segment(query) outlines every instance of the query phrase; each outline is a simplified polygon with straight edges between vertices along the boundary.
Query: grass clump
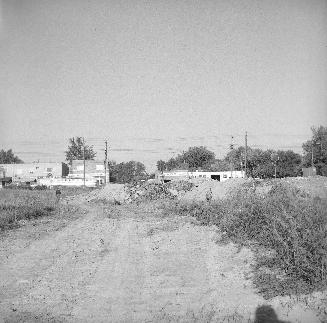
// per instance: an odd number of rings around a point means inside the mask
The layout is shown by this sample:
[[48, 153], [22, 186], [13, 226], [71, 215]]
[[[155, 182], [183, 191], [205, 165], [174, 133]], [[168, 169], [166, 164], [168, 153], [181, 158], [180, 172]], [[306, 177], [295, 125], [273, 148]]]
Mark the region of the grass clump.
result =
[[56, 197], [54, 192], [44, 190], [40, 191], [22, 190], [14, 189], [16, 190], [4, 190], [6, 189], [0, 191], [0, 230], [10, 229], [18, 226], [20, 220], [29, 220], [50, 215], [57, 209]]
[[263, 196], [255, 193], [256, 188], [252, 186], [242, 186], [225, 199], [215, 202], [209, 203], [175, 204], [174, 209], [180, 214], [186, 214], [194, 216], [202, 224], [215, 224], [234, 242], [244, 245], [251, 245], [256, 251], [257, 260], [254, 272], [254, 281], [260, 292], [269, 298], [276, 295], [308, 292], [327, 287], [327, 201], [320, 198], [314, 198], [303, 191], [286, 183], [275, 183], [267, 194]]

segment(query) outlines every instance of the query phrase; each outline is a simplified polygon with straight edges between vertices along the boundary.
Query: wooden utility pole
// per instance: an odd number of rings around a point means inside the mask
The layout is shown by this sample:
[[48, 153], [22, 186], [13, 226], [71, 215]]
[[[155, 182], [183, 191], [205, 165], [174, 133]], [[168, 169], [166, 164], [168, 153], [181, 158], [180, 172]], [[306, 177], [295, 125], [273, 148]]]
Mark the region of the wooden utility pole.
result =
[[105, 171], [105, 185], [107, 182], [107, 139], [105, 142], [105, 160], [104, 164], [105, 163], [104, 167]]
[[247, 132], [245, 132], [245, 178], [247, 178]]
[[313, 148], [314, 150], [314, 144], [312, 140], [312, 144], [311, 157], [311, 164], [312, 170], [314, 167], [314, 153]]
[[85, 141], [83, 136], [83, 178], [84, 188], [85, 186], [85, 163], [86, 165], [85, 160]]
[[233, 158], [232, 154], [234, 146], [233, 143], [233, 136], [231, 136], [230, 153], [231, 151], [230, 163], [231, 179], [233, 176], [233, 170], [234, 166], [233, 162]]

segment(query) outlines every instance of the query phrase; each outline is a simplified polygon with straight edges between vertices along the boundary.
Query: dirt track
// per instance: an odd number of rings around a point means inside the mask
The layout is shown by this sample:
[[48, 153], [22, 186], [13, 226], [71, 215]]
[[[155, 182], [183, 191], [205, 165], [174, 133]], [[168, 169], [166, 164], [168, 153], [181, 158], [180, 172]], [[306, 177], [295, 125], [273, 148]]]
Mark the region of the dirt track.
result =
[[[256, 307], [265, 301], [256, 294], [251, 282], [247, 277], [250, 271], [251, 253], [245, 249], [238, 250], [235, 246], [216, 244], [219, 235], [214, 229], [194, 225], [190, 219], [170, 217], [166, 218], [157, 213], [147, 213], [140, 207], [117, 206], [118, 213], [105, 214], [100, 206], [87, 206], [88, 213], [63, 228], [53, 228], [42, 234], [36, 239], [26, 234], [27, 228], [13, 232], [2, 238], [0, 254], [0, 321], [7, 322], [177, 322], [209, 322], [215, 320], [229, 322], [247, 322], [249, 318], [253, 319]], [[285, 309], [275, 308], [278, 314], [285, 314]]]

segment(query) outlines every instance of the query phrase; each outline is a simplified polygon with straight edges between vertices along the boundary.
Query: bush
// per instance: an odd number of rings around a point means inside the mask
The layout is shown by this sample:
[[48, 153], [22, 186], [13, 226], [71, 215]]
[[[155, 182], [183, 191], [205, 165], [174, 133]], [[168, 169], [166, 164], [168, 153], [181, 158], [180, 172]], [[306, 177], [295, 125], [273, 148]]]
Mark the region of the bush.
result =
[[[326, 213], [327, 201], [319, 198], [313, 198], [303, 191], [287, 184], [275, 184], [266, 196], [255, 195], [255, 187], [248, 187], [244, 186], [233, 192], [231, 196], [221, 201], [212, 203], [184, 204], [176, 204], [174, 210], [181, 214], [188, 214], [194, 216], [203, 224], [214, 224], [227, 234], [230, 239], [236, 243], [245, 244], [251, 243], [261, 250], [260, 256], [257, 252], [257, 262], [255, 280], [260, 291], [267, 295], [268, 289], [273, 296], [270, 280], [274, 282], [275, 293], [290, 292], [296, 290], [307, 291], [327, 286], [327, 218]], [[265, 269], [265, 273], [259, 270], [260, 268]], [[276, 274], [279, 273], [279, 284]]]
[[50, 215], [55, 211], [57, 207], [55, 194], [51, 191], [33, 191], [22, 189], [21, 190], [16, 189], [12, 190], [0, 190], [0, 230], [12, 228], [18, 226], [18, 221], [23, 220], [29, 220], [31, 219]]

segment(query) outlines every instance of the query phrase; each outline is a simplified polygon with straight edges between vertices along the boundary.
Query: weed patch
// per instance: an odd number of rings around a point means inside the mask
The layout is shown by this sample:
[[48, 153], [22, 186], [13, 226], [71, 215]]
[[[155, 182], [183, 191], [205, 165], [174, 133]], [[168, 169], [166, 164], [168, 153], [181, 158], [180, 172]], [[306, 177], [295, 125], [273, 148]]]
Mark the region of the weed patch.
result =
[[54, 193], [51, 191], [41, 191], [21, 190], [15, 189], [17, 190], [2, 190], [0, 193], [0, 230], [10, 229], [18, 226], [19, 221], [25, 220], [29, 220], [50, 215], [56, 211], [58, 207]]
[[314, 198], [303, 191], [286, 183], [278, 183], [273, 185], [270, 191], [265, 195], [259, 195], [255, 193], [256, 187], [243, 185], [239, 189], [232, 192], [227, 198], [211, 203], [178, 203], [170, 205], [170, 210], [182, 215], [190, 215], [196, 218], [203, 225], [213, 224], [218, 226], [223, 233], [234, 242], [243, 245], [251, 245], [257, 256], [254, 272], [254, 281], [259, 291], [266, 297], [287, 294], [309, 292], [327, 287], [327, 201], [320, 198]]

